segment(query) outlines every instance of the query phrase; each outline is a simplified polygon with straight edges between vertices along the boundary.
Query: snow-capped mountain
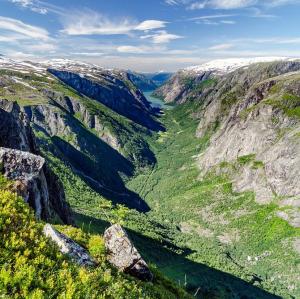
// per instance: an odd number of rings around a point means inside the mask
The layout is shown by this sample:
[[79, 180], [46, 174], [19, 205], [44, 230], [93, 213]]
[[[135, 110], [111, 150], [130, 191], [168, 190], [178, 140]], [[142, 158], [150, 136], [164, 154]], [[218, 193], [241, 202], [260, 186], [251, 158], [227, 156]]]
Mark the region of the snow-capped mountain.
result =
[[234, 71], [239, 68], [248, 66], [255, 63], [265, 62], [280, 61], [290, 61], [295, 60], [295, 58], [281, 57], [257, 57], [253, 58], [239, 58], [219, 59], [210, 61], [201, 65], [193, 66], [185, 68], [184, 71], [191, 72], [200, 73], [207, 72], [211, 71], [217, 74], [225, 74]]

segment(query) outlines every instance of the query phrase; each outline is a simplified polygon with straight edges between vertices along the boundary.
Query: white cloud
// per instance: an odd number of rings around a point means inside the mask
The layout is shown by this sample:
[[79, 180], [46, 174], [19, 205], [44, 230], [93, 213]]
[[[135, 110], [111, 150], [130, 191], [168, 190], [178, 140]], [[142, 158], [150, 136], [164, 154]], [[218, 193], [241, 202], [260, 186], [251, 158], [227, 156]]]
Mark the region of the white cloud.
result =
[[236, 21], [230, 20], [221, 20], [220, 23], [225, 24], [231, 25], [236, 24]]
[[135, 28], [137, 24], [127, 19], [120, 20], [116, 22], [105, 17], [97, 13], [88, 11], [90, 12], [74, 13], [68, 17], [63, 17], [64, 28], [61, 32], [71, 35], [106, 35], [127, 34]]
[[[221, 9], [238, 9], [243, 8], [250, 7], [254, 5], [259, 4], [259, 0], [204, 0], [200, 1], [181, 1], [181, 4], [183, 4], [187, 5], [187, 9], [192, 10], [202, 9], [206, 8]], [[273, 0], [276, 1], [290, 1], [288, 0]], [[175, 4], [179, 4], [178, 2]]]
[[141, 23], [133, 29], [138, 30], [144, 31], [156, 29], [163, 28], [166, 26], [164, 25], [168, 22], [157, 20], [148, 20], [141, 22]]
[[41, 6], [40, 2], [35, 0], [9, 0], [9, 2], [16, 4], [24, 8], [28, 8], [33, 11], [42, 14], [47, 14], [48, 10], [47, 8]]
[[178, 39], [183, 38], [183, 36], [180, 36], [175, 34], [171, 34], [164, 30], [160, 30], [153, 34], [142, 36], [140, 37], [143, 39], [150, 39], [153, 43], [158, 44], [169, 43], [170, 41]]
[[209, 50], [218, 51], [220, 51], [230, 49], [234, 47], [234, 45], [233, 44], [229, 44], [223, 43], [225, 44], [220, 44], [210, 47]]
[[207, 3], [206, 4], [206, 0], [205, 2], [195, 2], [188, 6], [189, 11], [190, 10], [194, 10], [201, 9], [205, 8]]
[[237, 9], [255, 7], [274, 7], [287, 5], [300, 4], [300, 0], [197, 0], [165, 0], [165, 3], [171, 6], [175, 6], [182, 5], [186, 6], [186, 9], [191, 10], [195, 10], [207, 8], [220, 9]]
[[129, 46], [124, 45], [126, 46], [121, 46], [117, 47], [117, 51], [121, 53], [133, 53], [140, 54], [147, 53], [149, 49], [149, 48], [142, 46], [133, 46], [127, 45]]
[[219, 9], [235, 9], [247, 7], [251, 6], [257, 3], [259, 1], [255, 0], [211, 0], [207, 2], [207, 6], [214, 7], [212, 8]]
[[76, 12], [71, 15], [73, 16], [68, 16], [61, 18], [64, 25], [62, 32], [71, 35], [112, 35], [129, 34], [134, 31], [146, 31], [163, 28], [165, 27], [166, 21], [156, 20], [146, 20], [140, 23], [130, 19], [126, 18], [121, 19], [117, 20], [110, 19], [98, 13], [89, 11], [83, 12]]
[[293, 4], [300, 4], [300, 0], [270, 0], [265, 3], [266, 6], [274, 7], [286, 5]]
[[223, 18], [232, 17], [236, 15], [230, 14], [215, 14], [213, 15], [208, 15], [196, 17], [194, 17], [187, 20], [194, 21], [198, 20], [211, 19], [216, 19]]
[[11, 18], [4, 17], [0, 16], [0, 34], [4, 32], [6, 34], [8, 33], [7, 37], [11, 34], [12, 34], [12, 38], [19, 39], [27, 39], [44, 40], [49, 40], [49, 35], [48, 31], [42, 28], [35, 26], [30, 25], [23, 22], [22, 21]]
[[69, 54], [79, 56], [86, 56], [88, 57], [101, 56], [105, 54], [101, 52], [72, 52]]

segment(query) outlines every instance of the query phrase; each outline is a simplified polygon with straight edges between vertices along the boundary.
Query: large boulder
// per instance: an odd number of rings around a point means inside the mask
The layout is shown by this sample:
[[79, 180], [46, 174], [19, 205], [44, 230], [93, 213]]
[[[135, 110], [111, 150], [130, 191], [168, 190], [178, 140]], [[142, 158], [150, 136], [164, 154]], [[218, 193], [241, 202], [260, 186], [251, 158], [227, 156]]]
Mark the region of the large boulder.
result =
[[65, 235], [59, 232], [55, 229], [49, 224], [46, 224], [43, 229], [43, 231], [44, 235], [53, 241], [58, 247], [61, 253], [62, 253], [68, 256], [76, 263], [81, 266], [88, 266], [86, 267], [96, 266], [96, 262], [89, 254], [86, 249], [85, 249], [71, 239]]
[[119, 225], [115, 224], [110, 227], [106, 230], [104, 234], [105, 246], [107, 251], [108, 257], [108, 261], [113, 265], [120, 270], [137, 278], [141, 280], [147, 281], [151, 281], [153, 279], [153, 275], [150, 270], [148, 266], [132, 243], [127, 234], [125, 230]]

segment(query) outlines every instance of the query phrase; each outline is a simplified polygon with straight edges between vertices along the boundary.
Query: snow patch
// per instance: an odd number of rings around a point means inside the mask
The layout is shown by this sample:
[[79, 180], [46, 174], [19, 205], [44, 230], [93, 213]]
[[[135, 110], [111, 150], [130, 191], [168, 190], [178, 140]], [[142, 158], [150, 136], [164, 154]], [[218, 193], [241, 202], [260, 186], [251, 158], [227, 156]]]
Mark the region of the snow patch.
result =
[[201, 65], [188, 67], [183, 70], [184, 71], [199, 73], [207, 72], [209, 71], [214, 72], [218, 74], [224, 74], [229, 73], [243, 67], [247, 67], [252, 64], [257, 63], [263, 62], [282, 61], [293, 61], [297, 59], [295, 58], [281, 57], [257, 57], [253, 58], [239, 58], [219, 59], [215, 60], [205, 63]]

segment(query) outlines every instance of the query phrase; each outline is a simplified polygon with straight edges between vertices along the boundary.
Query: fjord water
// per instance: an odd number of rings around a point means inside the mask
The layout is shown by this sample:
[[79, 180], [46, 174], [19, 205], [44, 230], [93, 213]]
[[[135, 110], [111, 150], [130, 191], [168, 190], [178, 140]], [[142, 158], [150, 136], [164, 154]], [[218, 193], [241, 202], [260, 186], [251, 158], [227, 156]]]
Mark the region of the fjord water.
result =
[[151, 90], [149, 91], [143, 91], [143, 93], [146, 98], [151, 104], [151, 106], [155, 108], [166, 109], [170, 109], [173, 108], [169, 105], [166, 105], [162, 99], [155, 97], [152, 95], [154, 91], [155, 90]]

